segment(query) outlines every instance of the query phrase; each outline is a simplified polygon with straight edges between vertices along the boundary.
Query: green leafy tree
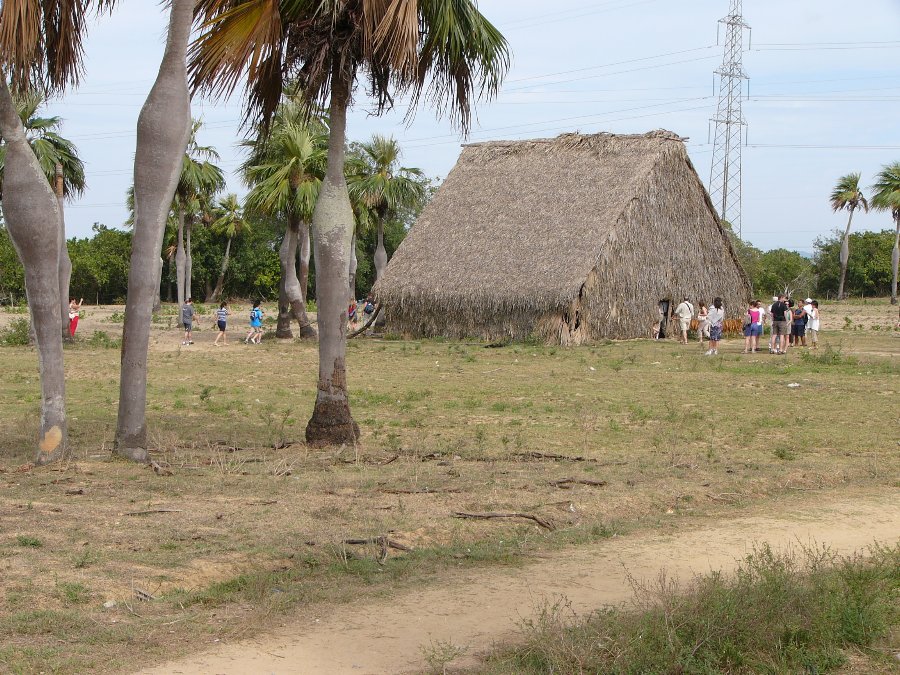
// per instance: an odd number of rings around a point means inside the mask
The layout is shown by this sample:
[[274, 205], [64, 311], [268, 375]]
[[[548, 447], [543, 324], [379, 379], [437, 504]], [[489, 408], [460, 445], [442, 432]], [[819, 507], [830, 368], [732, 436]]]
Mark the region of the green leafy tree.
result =
[[849, 240], [850, 230], [854, 213], [858, 208], [868, 212], [868, 202], [860, 187], [861, 173], [851, 173], [841, 177], [830, 195], [830, 203], [834, 212], [845, 210], [849, 211], [849, 216], [840, 249], [839, 255], [841, 271], [837, 295], [838, 300], [845, 298], [844, 288], [849, 257]]
[[329, 122], [327, 169], [312, 221], [316, 262], [319, 340], [319, 377], [315, 407], [305, 433], [311, 445], [354, 443], [360, 432], [350, 412], [345, 365], [349, 261], [354, 220], [344, 174], [347, 111], [357, 79], [362, 79], [379, 112], [389, 108], [397, 97], [410, 94], [410, 114], [423, 96], [467, 130], [474, 98], [495, 95], [508, 68], [509, 55], [505, 39], [478, 10], [474, 0], [419, 0], [415, 2], [372, 2], [365, 0], [198, 0], [197, 13], [202, 32], [193, 49], [191, 67], [195, 85], [202, 90], [232, 91], [246, 78], [248, 114], [270, 120], [280, 101], [286, 76], [296, 77], [300, 89], [309, 101], [327, 103]]
[[182, 167], [174, 198], [173, 209], [177, 218], [177, 232], [175, 260], [177, 277], [178, 303], [182, 304], [193, 292], [193, 264], [191, 240], [193, 227], [197, 222], [209, 222], [213, 199], [217, 193], [225, 187], [225, 180], [222, 170], [214, 162], [219, 161], [220, 157], [216, 150], [210, 146], [201, 146], [197, 140], [197, 135], [202, 127], [201, 120], [193, 120], [189, 140], [182, 162]]
[[897, 304], [898, 300], [897, 288], [898, 284], [898, 263], [900, 263], [900, 161], [884, 167], [877, 177], [876, 182], [872, 187], [872, 206], [877, 210], [890, 212], [894, 220], [896, 229], [894, 246], [892, 250], [891, 263], [892, 267], [891, 304]]
[[215, 219], [210, 226], [212, 232], [227, 239], [219, 275], [215, 288], [210, 297], [211, 302], [217, 302], [222, 296], [225, 277], [229, 266], [232, 241], [250, 230], [250, 226], [243, 213], [243, 207], [237, 195], [232, 193], [220, 199], [214, 212]]
[[791, 296], [797, 293], [806, 294], [811, 293], [815, 287], [816, 283], [813, 265], [811, 260], [794, 251], [781, 248], [764, 252], [759, 257], [759, 266], [756, 273], [757, 283], [756, 290], [767, 295], [776, 295], [782, 293]]
[[282, 338], [292, 338], [291, 319], [297, 319], [301, 338], [314, 338], [318, 336], [306, 313], [306, 297], [310, 267], [310, 226], [325, 170], [327, 157], [327, 125], [320, 116], [312, 115], [295, 94], [284, 97], [269, 128], [258, 125], [255, 135], [242, 144], [251, 153], [241, 167], [247, 185], [251, 188], [246, 198], [246, 206], [249, 211], [284, 219], [286, 226], [280, 250], [281, 272], [278, 319], [276, 335]]
[[374, 255], [374, 262], [376, 281], [380, 279], [388, 262], [388, 257], [384, 242], [384, 228], [387, 221], [395, 216], [401, 209], [414, 206], [423, 200], [425, 193], [424, 174], [417, 168], [399, 167], [400, 147], [396, 140], [376, 134], [369, 142], [351, 144], [351, 159], [348, 163], [348, 190], [352, 201], [359, 201], [366, 205], [371, 212], [376, 230], [376, 247]]
[[[894, 242], [894, 231], [884, 230], [880, 232], [862, 232], [850, 234], [850, 253], [846, 270], [844, 290], [845, 297], [850, 295], [866, 297], [883, 296], [889, 294], [891, 279], [891, 249]], [[817, 279], [817, 295], [827, 297], [837, 297], [842, 270], [839, 260], [839, 255], [842, 244], [842, 237], [838, 232], [830, 236], [818, 238], [815, 242], [816, 251], [813, 260], [814, 273]]]

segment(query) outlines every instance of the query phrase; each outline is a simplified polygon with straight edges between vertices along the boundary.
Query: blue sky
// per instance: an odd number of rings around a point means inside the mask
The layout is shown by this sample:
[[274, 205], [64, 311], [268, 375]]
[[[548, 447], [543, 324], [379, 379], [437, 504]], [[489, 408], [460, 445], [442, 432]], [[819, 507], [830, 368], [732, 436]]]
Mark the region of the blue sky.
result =
[[[826, 197], [838, 176], [860, 170], [867, 186], [883, 164], [900, 160], [900, 39], [900, 0], [869, 0], [851, 12], [845, 0], [744, 0], [744, 16], [752, 28], [752, 42], [743, 59], [751, 81], [744, 112], [749, 124], [749, 146], [744, 149], [743, 237], [764, 249], [786, 247], [809, 252], [815, 237], [845, 224], [845, 216], [832, 214]], [[498, 26], [510, 42], [514, 62], [498, 100], [479, 105], [470, 140], [546, 137], [569, 131], [635, 133], [664, 127], [689, 138], [688, 150], [704, 182], [708, 180], [711, 155], [708, 120], [716, 110], [712, 74], [723, 58], [717, 39], [717, 21], [728, 12], [728, 0], [480, 0], [481, 11]], [[124, 194], [131, 181], [136, 116], [156, 74], [166, 32], [162, 6], [148, 0], [124, 0], [116, 12], [95, 25], [86, 44], [86, 73], [79, 88], [52, 102], [49, 111], [65, 118], [64, 133], [76, 142], [86, 163], [88, 191], [66, 211], [69, 236], [89, 236], [94, 221], [117, 227], [125, 220]], [[444, 178], [457, 160], [461, 139], [448, 123], [423, 107], [409, 126], [403, 122], [407, 107], [400, 100], [394, 112], [375, 118], [365, 97], [358, 96], [348, 123], [348, 137], [362, 140], [376, 133], [396, 136], [404, 149], [403, 163]], [[239, 164], [241, 101], [238, 95], [228, 102], [194, 101], [194, 114], [205, 121], [199, 140], [220, 150], [223, 169], [231, 173]], [[889, 214], [867, 214], [854, 219], [854, 230], [893, 228]], [[233, 174], [228, 188], [241, 194], [245, 189]]]

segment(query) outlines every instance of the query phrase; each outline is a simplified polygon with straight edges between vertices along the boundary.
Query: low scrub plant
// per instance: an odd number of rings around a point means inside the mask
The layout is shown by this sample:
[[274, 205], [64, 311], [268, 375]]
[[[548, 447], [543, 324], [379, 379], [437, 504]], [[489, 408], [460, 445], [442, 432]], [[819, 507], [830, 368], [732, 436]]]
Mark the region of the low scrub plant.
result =
[[0, 331], [0, 345], [7, 346], [27, 346], [30, 342], [30, 323], [25, 317], [12, 320], [9, 325]]

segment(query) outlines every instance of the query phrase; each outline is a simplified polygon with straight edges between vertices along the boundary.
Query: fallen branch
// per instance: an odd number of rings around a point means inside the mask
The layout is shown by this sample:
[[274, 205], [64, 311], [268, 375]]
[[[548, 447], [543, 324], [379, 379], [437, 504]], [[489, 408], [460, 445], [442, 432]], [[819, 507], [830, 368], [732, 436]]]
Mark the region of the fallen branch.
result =
[[383, 488], [380, 492], [388, 494], [452, 494], [461, 492], [461, 490], [457, 488], [437, 489], [426, 488], [409, 489], [399, 488]]
[[380, 462], [380, 465], [383, 466], [389, 465], [398, 459], [400, 455], [396, 454], [384, 461]]
[[570, 478], [565, 478], [554, 481], [550, 481], [549, 484], [562, 489], [570, 489], [571, 485], [578, 484], [589, 486], [601, 487], [607, 485], [607, 481], [586, 479]]
[[178, 509], [149, 509], [151, 510], [146, 510], [131, 512], [124, 513], [123, 515], [128, 516], [140, 516], [153, 514], [172, 513], [179, 513], [184, 511]]
[[453, 512], [452, 517], [466, 519], [490, 519], [513, 518], [519, 518], [531, 520], [540, 526], [551, 531], [555, 529], [554, 525], [550, 522], [538, 516], [532, 514], [518, 513], [501, 513], [493, 512], [481, 513]]
[[255, 501], [247, 502], [246, 505], [255, 506], [271, 505], [278, 503], [278, 500], [264, 500], [260, 501]]
[[580, 456], [570, 456], [552, 453], [530, 452], [520, 452], [514, 454], [514, 456], [527, 459], [580, 462], [591, 462], [595, 464], [596, 460]]
[[66, 496], [67, 495], [83, 495], [84, 493], [84, 489], [82, 488], [73, 488], [65, 491]]
[[175, 474], [171, 469], [163, 467], [160, 464], [151, 459], [149, 465], [156, 474], [164, 476], [171, 476]]
[[347, 335], [347, 340], [352, 339], [366, 331], [375, 321], [381, 309], [381, 304], [377, 303], [373, 312], [370, 318], [363, 326]]
[[353, 545], [378, 544], [397, 550], [405, 552], [411, 552], [413, 549], [407, 546], [385, 536], [379, 536], [377, 537], [354, 539], [347, 539], [343, 541], [344, 544]]

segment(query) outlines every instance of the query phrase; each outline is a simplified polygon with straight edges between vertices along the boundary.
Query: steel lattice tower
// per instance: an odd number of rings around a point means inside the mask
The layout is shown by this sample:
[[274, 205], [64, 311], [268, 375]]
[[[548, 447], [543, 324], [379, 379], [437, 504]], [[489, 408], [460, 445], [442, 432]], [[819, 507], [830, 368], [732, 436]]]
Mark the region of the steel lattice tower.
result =
[[729, 221], [737, 235], [741, 236], [741, 152], [744, 130], [747, 124], [742, 112], [743, 82], [749, 79], [742, 64], [744, 29], [750, 29], [742, 15], [742, 0], [730, 0], [730, 14], [719, 21], [726, 29], [723, 63], [714, 73], [718, 75], [719, 89], [717, 115], [710, 121], [715, 123], [714, 144], [710, 181], [710, 195], [722, 219]]

